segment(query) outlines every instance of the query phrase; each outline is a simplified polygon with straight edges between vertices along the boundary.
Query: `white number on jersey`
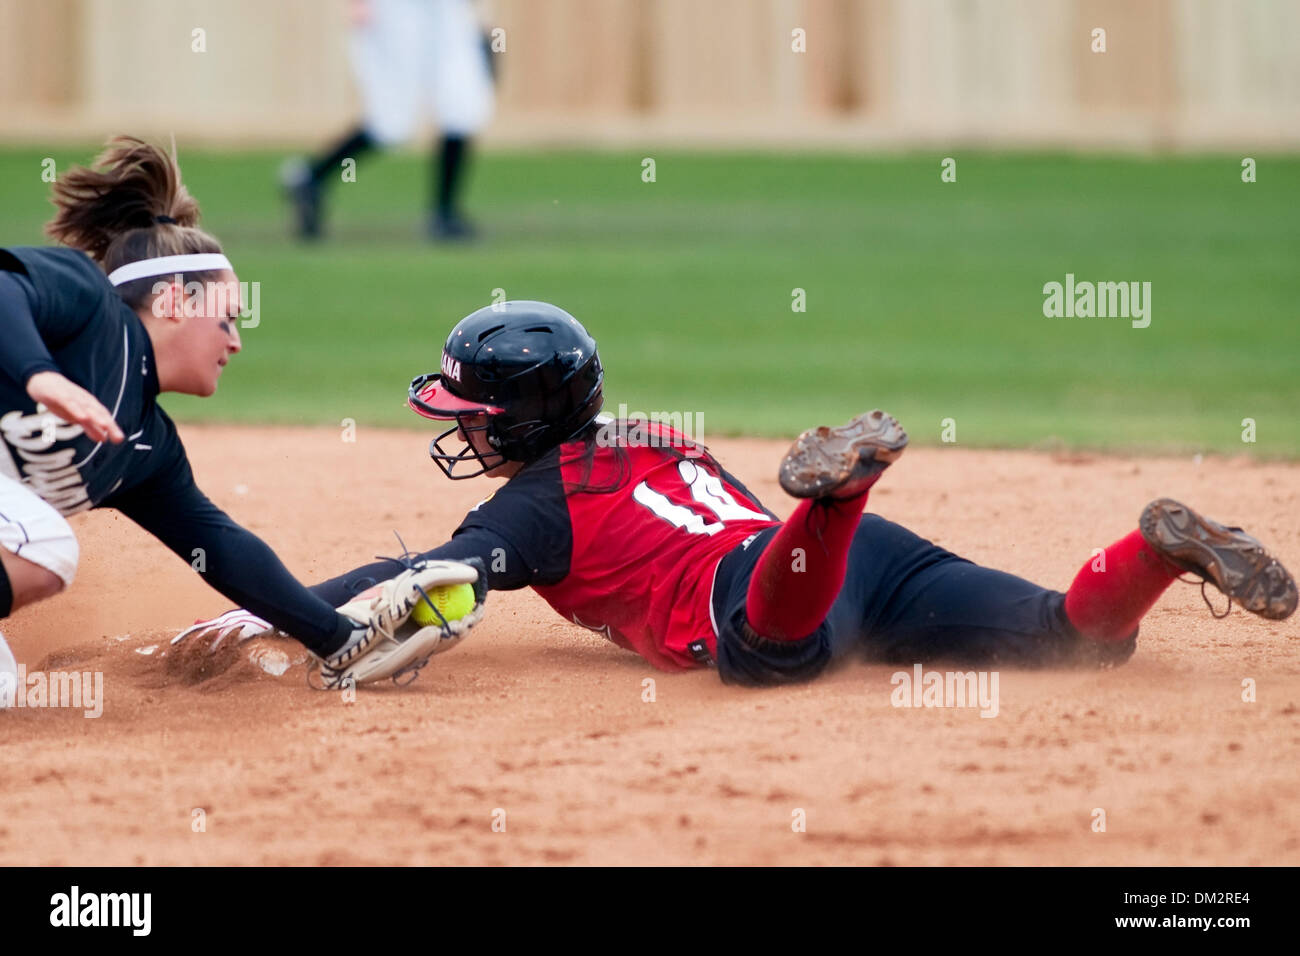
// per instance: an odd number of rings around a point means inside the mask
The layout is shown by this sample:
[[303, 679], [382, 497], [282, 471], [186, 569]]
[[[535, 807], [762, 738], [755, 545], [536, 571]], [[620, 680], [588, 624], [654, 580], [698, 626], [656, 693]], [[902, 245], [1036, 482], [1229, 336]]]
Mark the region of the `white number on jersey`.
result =
[[725, 489], [720, 478], [687, 459], [678, 463], [678, 473], [689, 489], [693, 500], [713, 513], [719, 521], [706, 523], [705, 518], [686, 505], [674, 503], [666, 496], [650, 488], [644, 480], [633, 491], [634, 500], [674, 526], [693, 534], [713, 535], [720, 531], [728, 520], [769, 520], [767, 515], [742, 506]]

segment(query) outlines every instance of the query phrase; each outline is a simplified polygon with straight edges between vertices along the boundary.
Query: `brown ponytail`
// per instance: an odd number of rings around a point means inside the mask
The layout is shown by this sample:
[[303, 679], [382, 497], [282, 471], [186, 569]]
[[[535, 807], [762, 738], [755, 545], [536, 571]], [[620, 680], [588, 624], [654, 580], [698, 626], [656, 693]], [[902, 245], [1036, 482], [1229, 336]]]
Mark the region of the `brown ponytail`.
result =
[[[52, 200], [58, 211], [44, 229], [49, 238], [90, 254], [107, 273], [127, 263], [163, 256], [222, 252], [219, 241], [198, 227], [199, 205], [184, 186], [176, 159], [157, 147], [130, 136], [114, 137], [91, 167], [74, 167], [54, 183]], [[119, 286], [118, 293], [133, 309], [145, 304], [157, 279], [145, 278]]]

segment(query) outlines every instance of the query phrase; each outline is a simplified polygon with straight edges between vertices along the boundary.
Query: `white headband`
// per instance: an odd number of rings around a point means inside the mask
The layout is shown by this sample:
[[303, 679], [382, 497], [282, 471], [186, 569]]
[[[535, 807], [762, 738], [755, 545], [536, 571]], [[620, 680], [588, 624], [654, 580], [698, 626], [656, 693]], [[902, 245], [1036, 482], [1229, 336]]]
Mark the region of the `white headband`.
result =
[[233, 270], [227, 257], [218, 253], [167, 256], [136, 261], [120, 267], [108, 275], [108, 280], [115, 287], [138, 279], [177, 273], [224, 270]]

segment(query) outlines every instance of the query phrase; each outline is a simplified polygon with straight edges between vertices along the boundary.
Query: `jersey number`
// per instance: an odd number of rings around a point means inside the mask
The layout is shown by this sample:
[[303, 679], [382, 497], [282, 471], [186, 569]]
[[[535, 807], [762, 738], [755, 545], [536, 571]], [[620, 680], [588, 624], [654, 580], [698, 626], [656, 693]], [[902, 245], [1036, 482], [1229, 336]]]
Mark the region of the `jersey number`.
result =
[[689, 489], [693, 500], [713, 513], [718, 518], [717, 522], [706, 522], [705, 518], [686, 505], [676, 504], [663, 494], [651, 489], [644, 480], [635, 487], [633, 494], [634, 500], [674, 526], [693, 534], [713, 535], [720, 531], [728, 520], [770, 520], [768, 515], [754, 511], [739, 504], [724, 488], [720, 478], [699, 467], [694, 462], [682, 460], [678, 465], [679, 474]]

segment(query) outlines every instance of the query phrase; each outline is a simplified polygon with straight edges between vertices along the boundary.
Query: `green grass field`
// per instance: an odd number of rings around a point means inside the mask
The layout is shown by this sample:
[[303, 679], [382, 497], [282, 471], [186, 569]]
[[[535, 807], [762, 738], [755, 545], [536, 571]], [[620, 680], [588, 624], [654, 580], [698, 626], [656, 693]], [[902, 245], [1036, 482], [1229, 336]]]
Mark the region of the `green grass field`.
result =
[[[185, 177], [243, 279], [261, 282], [261, 325], [244, 331], [244, 353], [233, 361], [214, 400], [168, 397], [163, 403], [181, 419], [415, 425], [404, 405], [406, 384], [415, 374], [436, 369], [442, 340], [453, 323], [503, 289], [509, 298], [548, 298], [577, 315], [597, 337], [607, 369], [609, 407], [702, 412], [705, 433], [791, 434], [877, 405], [895, 413], [919, 443], [939, 443], [941, 419], [954, 418], [959, 444], [1093, 447], [1300, 457], [1300, 157], [1259, 157], [1258, 183], [1242, 184], [1239, 157], [1125, 159], [1046, 155], [958, 154], [958, 182], [940, 182], [939, 154], [884, 157], [656, 153], [657, 183], [641, 182], [641, 154], [484, 154], [474, 173], [469, 204], [486, 236], [471, 247], [434, 246], [420, 238], [429, 172], [421, 155], [390, 155], [359, 164], [358, 181], [334, 189], [330, 239], [308, 248], [291, 242], [275, 179], [282, 153], [185, 153]], [[0, 150], [0, 238], [6, 244], [36, 244], [49, 209], [40, 160], [51, 155], [62, 170], [93, 155], [88, 149]], [[1042, 286], [1069, 273], [1081, 280], [1152, 282], [1151, 327], [1135, 330], [1125, 318], [1044, 318]], [[1257, 444], [1241, 443], [1243, 418], [1257, 422]], [[795, 287], [806, 289], [807, 311], [791, 312]]]

